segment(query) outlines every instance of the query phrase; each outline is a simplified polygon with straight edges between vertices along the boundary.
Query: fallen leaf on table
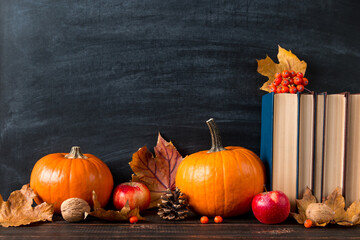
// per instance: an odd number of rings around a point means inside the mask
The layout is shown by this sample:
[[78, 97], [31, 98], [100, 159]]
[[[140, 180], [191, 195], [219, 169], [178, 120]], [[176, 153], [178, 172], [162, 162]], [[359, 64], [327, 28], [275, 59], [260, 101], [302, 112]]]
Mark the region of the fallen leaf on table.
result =
[[316, 199], [309, 188], [306, 188], [305, 193], [304, 191], [303, 198], [301, 199], [296, 199], [296, 202], [299, 214], [293, 213], [291, 213], [291, 216], [295, 218], [296, 221], [300, 224], [304, 224], [307, 218], [306, 215], [306, 210], [309, 204], [314, 203], [316, 203]]
[[53, 205], [49, 204], [45, 202], [32, 208], [33, 200], [36, 196], [36, 195], [28, 184], [23, 186], [21, 190], [17, 190], [11, 193], [7, 201], [3, 201], [1, 194], [0, 197], [0, 224], [4, 227], [26, 225], [36, 222], [43, 221], [52, 221], [52, 218], [54, 211]]
[[344, 211], [345, 205], [345, 201], [343, 195], [342, 197], [341, 189], [338, 187], [329, 195], [324, 203], [327, 205], [335, 212], [334, 221], [337, 222], [343, 219], [345, 214], [345, 209]]
[[345, 226], [351, 226], [360, 224], [360, 200], [353, 202], [346, 211], [342, 219], [337, 222], [337, 224]]
[[[330, 221], [320, 222], [322, 223], [313, 222], [314, 226], [320, 226], [324, 227], [329, 223], [341, 225], [345, 226], [349, 226], [360, 225], [360, 201], [356, 201], [351, 204], [349, 208], [345, 212], [345, 202], [344, 198], [341, 193], [341, 189], [338, 187], [331, 193], [323, 203], [331, 209], [335, 213], [333, 219]], [[298, 211], [300, 213], [290, 213], [291, 216], [295, 218], [296, 221], [300, 224], [304, 224], [305, 220], [307, 219], [306, 214], [306, 210], [311, 203], [316, 203], [316, 200], [311, 191], [308, 187], [304, 194], [302, 199], [298, 199], [296, 200]]]
[[264, 83], [260, 89], [265, 91], [270, 92], [269, 84], [275, 79], [275, 73], [280, 72], [280, 73], [284, 70], [292, 70], [296, 72], [301, 72], [305, 75], [307, 64], [305, 61], [300, 61], [297, 56], [290, 51], [284, 49], [279, 46], [277, 47], [279, 48], [277, 57], [279, 61], [278, 65], [267, 55], [265, 59], [257, 60], [258, 66], [257, 71], [264, 76], [268, 77], [268, 81]]
[[168, 189], [175, 190], [175, 178], [178, 167], [183, 158], [179, 153], [174, 145], [170, 142], [165, 141], [159, 132], [157, 144], [154, 149], [156, 157], [155, 158], [145, 145], [132, 155], [132, 160], [129, 164], [134, 173], [132, 176], [132, 182], [142, 182], [149, 188], [151, 195], [151, 202], [149, 208], [156, 207], [161, 201], [161, 195], [165, 193]]
[[94, 205], [94, 211], [89, 213], [85, 213], [85, 218], [89, 215], [105, 220], [110, 221], [127, 221], [130, 217], [135, 216], [140, 220], [144, 220], [146, 219], [139, 215], [139, 209], [137, 208], [131, 210], [129, 206], [129, 202], [127, 201], [126, 205], [119, 211], [110, 210], [106, 210], [102, 208], [100, 203], [97, 199], [97, 196], [94, 190], [92, 193], [92, 197]]

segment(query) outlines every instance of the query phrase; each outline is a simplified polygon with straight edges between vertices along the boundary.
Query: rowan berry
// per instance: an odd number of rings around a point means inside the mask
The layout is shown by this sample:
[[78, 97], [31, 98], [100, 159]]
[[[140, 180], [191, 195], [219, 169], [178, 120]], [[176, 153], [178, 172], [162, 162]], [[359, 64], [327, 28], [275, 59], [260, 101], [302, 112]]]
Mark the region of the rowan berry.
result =
[[290, 74], [288, 70], [284, 70], [282, 73], [282, 77], [285, 78], [289, 77], [290, 75]]
[[216, 223], [222, 223], [223, 222], [223, 218], [220, 216], [215, 216], [214, 221]]
[[288, 86], [290, 84], [289, 80], [285, 79], [283, 81], [282, 79], [281, 85], [286, 86]]
[[204, 216], [200, 218], [200, 222], [203, 224], [207, 224], [209, 221], [208, 217], [206, 216]]
[[309, 81], [307, 78], [303, 78], [302, 81], [303, 79], [303, 84], [304, 86], [308, 85]]
[[290, 73], [290, 77], [292, 78], [296, 76], [296, 72], [292, 70], [288, 73]]
[[307, 219], [304, 223], [305, 228], [309, 228], [312, 227], [312, 223], [313, 225], [312, 220], [308, 219]]
[[281, 85], [279, 84], [282, 82], [282, 78], [281, 77], [279, 78], [275, 78], [274, 82], [273, 82], [275, 86]]
[[303, 92], [304, 90], [304, 86], [303, 85], [299, 85], [298, 84], [297, 89], [299, 92]]
[[281, 79], [282, 75], [280, 72], [276, 72], [278, 73], [275, 73], [275, 78], [279, 78], [280, 77]]
[[299, 85], [301, 85], [303, 83], [303, 79], [299, 77], [295, 77], [294, 80], [294, 84]]
[[129, 218], [129, 221], [131, 224], [136, 223], [138, 222], [138, 218], [135, 216], [133, 216]]
[[297, 93], [297, 88], [295, 86], [291, 86], [293, 87], [290, 87], [289, 92], [292, 93]]
[[282, 93], [288, 93], [289, 92], [289, 88], [287, 86], [283, 86], [281, 90]]

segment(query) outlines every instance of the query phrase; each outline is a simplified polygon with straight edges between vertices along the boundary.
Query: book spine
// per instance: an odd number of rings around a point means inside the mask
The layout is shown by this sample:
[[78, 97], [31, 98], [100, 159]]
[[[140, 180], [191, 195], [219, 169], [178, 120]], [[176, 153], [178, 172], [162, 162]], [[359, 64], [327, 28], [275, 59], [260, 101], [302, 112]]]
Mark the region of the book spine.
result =
[[313, 123], [313, 127], [312, 132], [313, 130], [313, 135], [312, 142], [313, 140], [312, 149], [313, 152], [312, 157], [312, 167], [311, 171], [312, 175], [311, 182], [311, 186], [310, 188], [313, 192], [314, 190], [314, 181], [315, 163], [315, 145], [316, 127], [316, 93], [312, 91], [311, 93], [313, 97], [313, 120], [312, 118]]
[[344, 96], [345, 98], [345, 123], [344, 140], [345, 138], [344, 145], [344, 154], [343, 173], [343, 177], [342, 181], [343, 185], [342, 191], [342, 195], [345, 196], [346, 190], [346, 184], [345, 186], [346, 178], [347, 156], [347, 144], [348, 146], [347, 140], [348, 122], [349, 115], [348, 117], [349, 111], [349, 100], [350, 94], [349, 92], [345, 92]]
[[321, 172], [321, 195], [320, 199], [317, 200], [320, 202], [322, 202], [323, 197], [324, 198], [323, 194], [324, 182], [324, 177], [323, 179], [324, 173], [324, 142], [325, 136], [326, 118], [327, 101], [327, 92], [325, 92], [323, 93], [324, 97], [324, 105], [323, 122], [324, 120], [323, 127], [323, 132], [322, 136], [323, 140], [322, 149], [321, 167], [322, 165]]
[[297, 148], [296, 159], [296, 199], [300, 198], [299, 197], [299, 146], [300, 128], [300, 98], [301, 94], [299, 91], [297, 94], [297, 143], [296, 150]]
[[265, 165], [266, 173], [266, 186], [269, 191], [272, 190], [272, 173], [273, 151], [273, 124], [274, 118], [273, 114], [274, 106], [274, 93], [268, 93], [262, 97], [262, 101], [261, 124], [261, 139], [260, 154], [260, 158]]
[[317, 116], [317, 98], [318, 94], [316, 93], [314, 93], [314, 135], [313, 142], [314, 140], [313, 149], [314, 149], [313, 154], [313, 163], [312, 180], [312, 186], [313, 186], [311, 190], [315, 196], [314, 186], [315, 188], [315, 181], [316, 161], [316, 137], [317, 135], [316, 130], [318, 125], [317, 124], [317, 120], [316, 122]]

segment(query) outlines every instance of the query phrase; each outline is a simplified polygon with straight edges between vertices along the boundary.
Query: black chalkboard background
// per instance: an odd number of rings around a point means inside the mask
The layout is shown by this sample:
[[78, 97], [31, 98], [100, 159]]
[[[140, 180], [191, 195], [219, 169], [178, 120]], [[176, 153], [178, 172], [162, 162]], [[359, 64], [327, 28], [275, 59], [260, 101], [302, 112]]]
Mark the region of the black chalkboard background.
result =
[[146, 144], [151, 149], [156, 143], [158, 131], [162, 133], [165, 139], [172, 140], [183, 156], [210, 148], [210, 137], [205, 121], [213, 116], [220, 127], [224, 145], [239, 145], [259, 153], [261, 97], [264, 93], [258, 90], [266, 79], [256, 72], [256, 59], [264, 58], [267, 54], [275, 60], [278, 45], [291, 50], [300, 58], [308, 62], [307, 76], [310, 80], [309, 89], [317, 91], [339, 92], [343, 91], [360, 92], [359, 76], [360, 72], [360, 1], [348, 0], [294, 1], [194, 0], [174, 1], [152, 0], [147, 1], [131, 0], [63, 0], [0, 0], [0, 193], [6, 198], [11, 191], [19, 188], [29, 181], [31, 170], [36, 161], [46, 154], [69, 151], [72, 145], [80, 145], [83, 151], [94, 154], [108, 164], [114, 176], [115, 184], [130, 180], [131, 170], [128, 164], [134, 151]]

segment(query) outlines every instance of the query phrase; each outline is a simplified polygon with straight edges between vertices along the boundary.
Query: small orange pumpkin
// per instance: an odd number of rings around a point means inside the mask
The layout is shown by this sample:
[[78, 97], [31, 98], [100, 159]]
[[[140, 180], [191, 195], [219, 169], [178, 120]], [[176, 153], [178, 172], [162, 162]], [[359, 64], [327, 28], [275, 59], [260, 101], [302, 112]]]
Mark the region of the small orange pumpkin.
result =
[[63, 153], [58, 153], [50, 154], [40, 159], [35, 165], [32, 171], [30, 179], [30, 186], [38, 196], [35, 200], [38, 203], [45, 202], [54, 204], [55, 213], [60, 213], [60, 207], [63, 201], [69, 198], [77, 197], [86, 201], [91, 205], [93, 204], [92, 199], [92, 191], [95, 190], [102, 208], [107, 204], [111, 195], [113, 187], [113, 177], [107, 165], [98, 158], [91, 154], [82, 154], [79, 147], [74, 146], [69, 154]]
[[189, 155], [181, 162], [176, 175], [176, 185], [188, 198], [190, 207], [196, 212], [201, 215], [230, 217], [246, 213], [251, 209], [251, 202], [253, 197], [257, 194], [263, 191], [265, 180], [265, 172], [264, 165], [256, 154], [251, 151], [241, 147], [231, 146], [224, 148], [222, 146], [218, 130], [213, 119], [206, 121], [211, 133], [212, 141], [212, 148], [208, 151], [202, 151]]

